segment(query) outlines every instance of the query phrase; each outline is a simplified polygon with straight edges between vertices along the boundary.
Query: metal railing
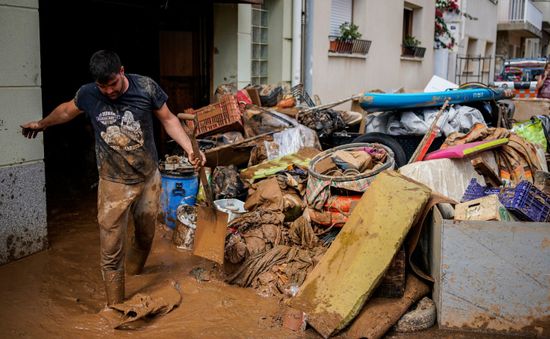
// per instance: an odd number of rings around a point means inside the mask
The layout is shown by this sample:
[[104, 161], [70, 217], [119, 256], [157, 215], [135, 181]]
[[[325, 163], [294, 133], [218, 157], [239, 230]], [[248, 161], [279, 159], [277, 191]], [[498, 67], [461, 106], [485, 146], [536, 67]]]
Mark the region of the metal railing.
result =
[[500, 0], [498, 6], [500, 7], [498, 11], [499, 15], [499, 22], [520, 23], [530, 23], [540, 31], [542, 28], [543, 13], [529, 0]]
[[476, 56], [468, 55], [457, 55], [455, 66], [455, 83], [459, 84], [459, 85], [470, 82], [477, 82], [487, 84], [491, 81], [490, 76], [490, 71], [493, 58], [489, 56], [483, 57], [480, 55]]
[[360, 54], [364, 55], [368, 54], [372, 41], [368, 40], [354, 39], [356, 40], [347, 41], [343, 40], [339, 40], [337, 36], [329, 36], [329, 52], [337, 53], [352, 54]]

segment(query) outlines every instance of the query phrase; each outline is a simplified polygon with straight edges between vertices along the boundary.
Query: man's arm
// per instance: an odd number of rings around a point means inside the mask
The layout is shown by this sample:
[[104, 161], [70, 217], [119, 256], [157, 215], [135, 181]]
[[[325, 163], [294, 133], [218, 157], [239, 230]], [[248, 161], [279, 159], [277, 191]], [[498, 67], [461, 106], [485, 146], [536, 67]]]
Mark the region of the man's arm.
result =
[[192, 148], [190, 139], [184, 130], [179, 119], [171, 112], [165, 103], [162, 107], [154, 111], [155, 114], [160, 121], [169, 136], [181, 146], [188, 155], [189, 160], [193, 166], [198, 167], [204, 165], [205, 161], [204, 154], [195, 155]]
[[47, 127], [64, 123], [69, 121], [73, 119], [77, 116], [83, 112], [78, 108], [74, 102], [74, 100], [70, 100], [57, 106], [49, 115], [42, 119], [38, 121], [34, 121], [21, 125], [22, 129], [22, 133], [25, 137], [30, 138], [35, 138], [37, 134], [41, 131], [45, 130]]

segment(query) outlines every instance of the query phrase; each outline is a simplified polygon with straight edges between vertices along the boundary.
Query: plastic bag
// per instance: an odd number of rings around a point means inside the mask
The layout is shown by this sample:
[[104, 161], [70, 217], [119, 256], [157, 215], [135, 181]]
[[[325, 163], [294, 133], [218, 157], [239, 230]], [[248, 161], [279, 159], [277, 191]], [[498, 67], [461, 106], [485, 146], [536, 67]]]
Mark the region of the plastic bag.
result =
[[545, 151], [547, 150], [547, 142], [542, 122], [538, 117], [532, 117], [531, 120], [513, 124], [512, 131], [531, 143], [538, 145]]
[[283, 131], [273, 134], [273, 141], [264, 141], [267, 154], [268, 160], [272, 160], [287, 155], [297, 153], [301, 148], [311, 147], [321, 149], [321, 147], [316, 132], [307, 127], [299, 124], [297, 127], [287, 129]]

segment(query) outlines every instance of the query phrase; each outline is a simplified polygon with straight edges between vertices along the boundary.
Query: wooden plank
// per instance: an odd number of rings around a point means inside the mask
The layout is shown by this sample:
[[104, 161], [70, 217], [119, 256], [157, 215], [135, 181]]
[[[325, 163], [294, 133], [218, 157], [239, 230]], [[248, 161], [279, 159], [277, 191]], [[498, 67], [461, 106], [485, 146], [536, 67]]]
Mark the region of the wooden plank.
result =
[[476, 172], [484, 177], [486, 184], [492, 187], [499, 187], [503, 184], [500, 178], [490, 167], [481, 157], [477, 157], [473, 159], [472, 158], [471, 162]]
[[325, 338], [342, 329], [355, 317], [376, 287], [402, 243], [410, 228], [430, 196], [430, 189], [393, 171], [387, 171], [380, 173], [358, 203], [349, 219], [320, 262], [308, 276], [297, 295], [290, 302], [293, 307], [308, 313], [308, 322]]
[[430, 287], [420, 280], [413, 274], [409, 274], [407, 278], [405, 293], [401, 298], [387, 298], [377, 297], [370, 299], [360, 313], [345, 333], [345, 338], [381, 338], [407, 311], [412, 305], [430, 292]]

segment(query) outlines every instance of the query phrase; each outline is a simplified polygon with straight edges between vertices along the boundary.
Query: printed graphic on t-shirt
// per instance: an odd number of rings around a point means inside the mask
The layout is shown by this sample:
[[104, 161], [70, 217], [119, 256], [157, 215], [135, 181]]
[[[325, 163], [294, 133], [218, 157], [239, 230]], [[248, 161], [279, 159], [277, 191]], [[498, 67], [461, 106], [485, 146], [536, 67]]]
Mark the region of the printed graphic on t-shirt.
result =
[[122, 150], [127, 151], [132, 151], [142, 147], [144, 143], [143, 134], [139, 121], [135, 121], [131, 111], [126, 110], [119, 122], [119, 115], [111, 111], [102, 111], [97, 117], [97, 121], [106, 126], [106, 130], [100, 134], [102, 139], [112, 148], [118, 151]]

